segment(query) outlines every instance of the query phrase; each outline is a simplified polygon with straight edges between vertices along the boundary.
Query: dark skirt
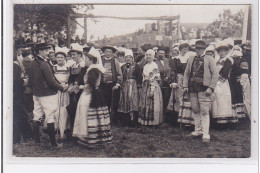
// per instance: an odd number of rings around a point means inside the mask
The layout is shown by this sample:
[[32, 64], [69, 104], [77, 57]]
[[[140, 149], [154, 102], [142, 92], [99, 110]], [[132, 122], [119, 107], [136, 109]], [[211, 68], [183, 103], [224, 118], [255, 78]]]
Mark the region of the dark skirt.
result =
[[[99, 89], [97, 89], [88, 94], [87, 95], [87, 91], [84, 91], [81, 96], [79, 102], [76, 115], [75, 126], [73, 134], [77, 137], [79, 138], [78, 143], [85, 146], [89, 147], [93, 147], [97, 145], [98, 144], [108, 143], [112, 141], [112, 136], [110, 130], [110, 117], [108, 108], [105, 100], [102, 93]], [[87, 131], [86, 135], [81, 135], [80, 130], [84, 129]], [[83, 120], [87, 122], [85, 123], [86, 124], [79, 122]]]
[[242, 87], [239, 81], [235, 77], [231, 77], [229, 81], [231, 94], [232, 106], [232, 114], [236, 116], [238, 118], [242, 118], [246, 117], [245, 112], [245, 107], [243, 97], [243, 92]]

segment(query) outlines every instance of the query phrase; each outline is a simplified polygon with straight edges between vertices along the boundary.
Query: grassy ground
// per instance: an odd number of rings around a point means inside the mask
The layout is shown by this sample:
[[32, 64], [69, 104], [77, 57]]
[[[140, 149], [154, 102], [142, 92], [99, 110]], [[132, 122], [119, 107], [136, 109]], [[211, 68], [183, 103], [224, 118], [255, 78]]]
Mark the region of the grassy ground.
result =
[[87, 157], [108, 158], [112, 157], [117, 158], [125, 157], [130, 158], [149, 158], [153, 157], [162, 158], [246, 158], [250, 157], [250, 123], [246, 121], [233, 126], [216, 127], [210, 128], [211, 139], [211, 143], [203, 143], [201, 138], [192, 138], [187, 136], [192, 130], [192, 128], [184, 128], [181, 133], [177, 125], [174, 126], [170, 125], [164, 125], [154, 129], [147, 127], [132, 128], [122, 127], [112, 127], [113, 138], [113, 143], [90, 150], [77, 145], [74, 143], [69, 141], [65, 142], [62, 149], [50, 149], [48, 142], [49, 138], [46, 134], [42, 134], [41, 140], [43, 144], [42, 146], [35, 146], [32, 144], [23, 144], [15, 145], [13, 149], [13, 154], [18, 157]]

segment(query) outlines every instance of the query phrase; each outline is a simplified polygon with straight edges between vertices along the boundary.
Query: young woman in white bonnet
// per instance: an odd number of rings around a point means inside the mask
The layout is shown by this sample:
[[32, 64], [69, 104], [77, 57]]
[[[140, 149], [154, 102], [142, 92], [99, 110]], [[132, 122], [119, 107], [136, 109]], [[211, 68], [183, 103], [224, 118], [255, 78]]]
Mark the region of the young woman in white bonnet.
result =
[[123, 77], [121, 85], [120, 94], [120, 98], [118, 112], [122, 112], [121, 124], [125, 122], [126, 122], [129, 126], [131, 121], [132, 125], [136, 125], [138, 121], [137, 117], [138, 115], [138, 111], [139, 107], [138, 102], [139, 104], [139, 96], [137, 86], [137, 80], [139, 76], [140, 74], [141, 76], [141, 71], [138, 65], [134, 62], [134, 58], [133, 53], [131, 49], [127, 49], [126, 51], [125, 49], [125, 58], [126, 64], [122, 65], [121, 69]]
[[143, 125], [158, 125], [163, 122], [163, 103], [161, 90], [160, 85], [160, 80], [161, 82], [160, 75], [158, 65], [153, 61], [155, 56], [155, 52], [150, 49], [146, 51], [145, 57], [148, 63], [144, 66], [143, 71], [143, 81], [141, 94], [140, 99], [140, 104], [139, 117], [138, 121]]
[[220, 58], [217, 62], [217, 66], [219, 71], [219, 79], [217, 83], [217, 85], [214, 91], [215, 97], [215, 98], [213, 102], [213, 108], [212, 106], [213, 116], [212, 114], [213, 121], [219, 124], [233, 123], [237, 123], [238, 122], [238, 118], [232, 114], [232, 108], [231, 93], [229, 83], [229, 76], [232, 64], [234, 63], [233, 59], [229, 56], [229, 46], [227, 42], [225, 41], [220, 41], [217, 45], [216, 51], [217, 49]]
[[89, 66], [85, 75], [84, 78], [85, 85], [80, 85], [79, 88], [83, 90], [78, 103], [77, 108], [74, 126], [73, 132], [73, 136], [78, 138], [78, 144], [85, 146], [89, 148], [95, 147], [98, 144], [111, 143], [112, 137], [110, 130], [110, 117], [107, 104], [105, 99], [102, 93], [99, 88], [101, 77], [105, 70], [101, 63], [101, 59], [100, 54], [96, 49], [92, 47], [89, 52], [88, 56], [87, 65]]
[[[59, 128], [61, 140], [62, 139], [66, 136], [64, 136], [64, 132], [69, 129], [70, 129], [69, 121], [69, 117], [66, 106], [67, 107], [69, 105], [70, 101], [69, 94], [66, 90], [66, 92], [62, 92], [58, 91], [59, 103], [59, 108], [56, 113], [56, 123], [55, 125], [58, 130]], [[70, 70], [68, 66], [67, 68], [66, 61], [66, 57], [67, 53], [68, 53], [66, 49], [57, 47], [55, 55], [57, 63], [53, 66], [54, 72], [54, 74], [56, 78], [60, 83], [62, 85], [68, 86], [68, 82], [70, 74]]]
[[172, 92], [170, 98], [167, 108], [168, 111], [174, 111], [175, 114], [177, 114], [176, 120], [180, 123], [180, 122], [188, 126], [194, 124], [193, 115], [191, 107], [191, 104], [187, 96], [187, 93], [184, 98], [183, 95], [183, 79], [184, 73], [188, 60], [190, 56], [195, 56], [196, 53], [192, 51], [188, 51], [190, 50], [190, 46], [187, 41], [181, 41], [178, 47], [180, 54], [177, 56], [172, 58], [170, 62], [171, 72], [171, 82], [170, 87], [172, 88]]

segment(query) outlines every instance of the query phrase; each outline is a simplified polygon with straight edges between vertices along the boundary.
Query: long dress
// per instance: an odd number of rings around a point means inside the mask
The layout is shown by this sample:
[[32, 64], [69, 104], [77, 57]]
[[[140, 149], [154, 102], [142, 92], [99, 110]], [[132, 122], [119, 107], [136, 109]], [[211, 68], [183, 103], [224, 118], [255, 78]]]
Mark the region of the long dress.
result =
[[241, 71], [239, 66], [239, 62], [234, 62], [233, 66], [232, 64], [232, 69], [231, 69], [229, 81], [231, 93], [232, 103], [232, 111], [233, 115], [237, 117], [238, 119], [247, 117], [246, 116], [245, 113], [245, 106], [243, 96], [243, 90], [239, 80], [241, 75]]
[[[56, 129], [58, 126], [60, 133], [60, 137], [63, 138], [64, 138], [64, 131], [71, 128], [70, 127], [69, 114], [68, 115], [67, 106], [69, 105], [70, 101], [70, 97], [68, 92], [62, 92], [58, 91], [58, 96], [59, 108], [56, 113], [55, 116], [55, 123]], [[54, 68], [54, 75], [59, 82], [60, 83], [64, 85], [68, 85], [68, 82], [70, 74], [70, 69], [65, 65], [61, 66], [57, 65], [54, 65], [53, 70]]]
[[[173, 82], [178, 84], [178, 87], [173, 89], [172, 90], [172, 91], [167, 109], [171, 111], [173, 110], [176, 112], [178, 112], [178, 118], [177, 122], [182, 123], [187, 125], [194, 124], [193, 114], [190, 101], [188, 100], [190, 99], [183, 99], [183, 77], [186, 66], [189, 56], [193, 56], [192, 55], [191, 53], [186, 53], [185, 56], [179, 56], [174, 58], [172, 62], [173, 62], [172, 69], [172, 73], [174, 73], [175, 78], [174, 76]], [[175, 104], [174, 102], [175, 100]]]
[[241, 75], [239, 80], [240, 84], [242, 87], [243, 100], [245, 105], [245, 111], [249, 118], [251, 119], [251, 84], [249, 76], [250, 73], [249, 68], [249, 64], [247, 59], [246, 58], [242, 58], [240, 62], [239, 66], [241, 70]]
[[214, 96], [215, 98], [212, 105], [212, 117], [215, 122], [219, 124], [234, 123], [238, 122], [238, 118], [234, 115], [232, 113], [232, 108], [231, 93], [228, 79], [231, 66], [231, 62], [228, 58], [224, 58], [217, 62], [217, 66], [219, 70], [220, 76], [219, 74], [219, 79], [217, 83], [216, 87], [214, 91]]
[[89, 147], [93, 147], [99, 144], [108, 143], [112, 141], [112, 136], [110, 130], [110, 117], [108, 107], [105, 99], [99, 87], [101, 78], [101, 70], [99, 65], [94, 64], [89, 67], [84, 78], [85, 86], [78, 103], [77, 108], [74, 126], [73, 132], [73, 136], [78, 138], [78, 143], [84, 146]]
[[[159, 71], [158, 66], [155, 62], [152, 62], [145, 65], [143, 71], [143, 76], [142, 93], [141, 93], [139, 105], [140, 105], [138, 122], [142, 124], [143, 125], [158, 125], [163, 122], [163, 104], [162, 95], [159, 83], [160, 79], [160, 75]], [[153, 96], [151, 98], [151, 94], [152, 92]]]
[[126, 113], [135, 112], [133, 111], [137, 112], [139, 108], [139, 98], [136, 79], [138, 75], [138, 67], [133, 61], [133, 63], [128, 65], [126, 64], [125, 64], [121, 67], [123, 76], [123, 80], [121, 86], [120, 94], [120, 98], [118, 112]]

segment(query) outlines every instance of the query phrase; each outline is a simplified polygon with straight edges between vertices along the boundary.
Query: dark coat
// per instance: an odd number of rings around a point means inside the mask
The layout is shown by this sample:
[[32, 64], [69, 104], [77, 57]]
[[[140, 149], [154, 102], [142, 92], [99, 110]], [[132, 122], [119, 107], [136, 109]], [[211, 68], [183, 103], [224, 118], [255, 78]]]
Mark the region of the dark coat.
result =
[[63, 88], [59, 83], [54, 76], [52, 67], [51, 67], [49, 63], [45, 61], [40, 57], [37, 56], [34, 60], [30, 63], [28, 72], [30, 81], [30, 85], [32, 88], [34, 97], [35, 96], [44, 96], [55, 95], [59, 89], [61, 92], [63, 89]]
[[[164, 65], [162, 64], [160, 60], [156, 59], [155, 58], [155, 62], [158, 66], [160, 73], [161, 79], [162, 83], [161, 81], [161, 86], [168, 86], [169, 82], [170, 75], [171, 73], [171, 69], [169, 65], [169, 59], [165, 58], [163, 58]], [[165, 80], [166, 77], [168, 77], [168, 80]]]
[[24, 82], [23, 78], [21, 76], [22, 71], [20, 67], [17, 62], [16, 64], [14, 61], [13, 68], [13, 97], [14, 105], [18, 105], [22, 104], [22, 98], [23, 94], [24, 86], [23, 87]]

